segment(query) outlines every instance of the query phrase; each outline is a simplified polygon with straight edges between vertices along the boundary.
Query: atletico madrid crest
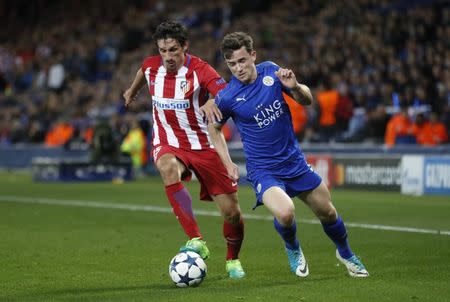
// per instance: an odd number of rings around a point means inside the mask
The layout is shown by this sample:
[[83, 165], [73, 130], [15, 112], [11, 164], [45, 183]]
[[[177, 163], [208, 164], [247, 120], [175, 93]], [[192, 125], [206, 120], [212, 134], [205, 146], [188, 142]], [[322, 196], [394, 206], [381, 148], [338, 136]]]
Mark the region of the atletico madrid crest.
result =
[[185, 80], [180, 82], [180, 89], [185, 95], [190, 89], [190, 85], [189, 81], [188, 81]]

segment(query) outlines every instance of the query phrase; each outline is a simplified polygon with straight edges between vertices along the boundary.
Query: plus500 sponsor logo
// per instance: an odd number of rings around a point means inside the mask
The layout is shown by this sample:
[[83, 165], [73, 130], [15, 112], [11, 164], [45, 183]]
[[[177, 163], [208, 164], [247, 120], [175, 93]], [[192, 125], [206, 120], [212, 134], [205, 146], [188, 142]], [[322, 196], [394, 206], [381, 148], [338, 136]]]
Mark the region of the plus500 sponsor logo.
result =
[[154, 99], [153, 102], [155, 107], [160, 109], [167, 110], [178, 110], [176, 109], [184, 110], [190, 108], [190, 105], [189, 100], [183, 100], [163, 99]]

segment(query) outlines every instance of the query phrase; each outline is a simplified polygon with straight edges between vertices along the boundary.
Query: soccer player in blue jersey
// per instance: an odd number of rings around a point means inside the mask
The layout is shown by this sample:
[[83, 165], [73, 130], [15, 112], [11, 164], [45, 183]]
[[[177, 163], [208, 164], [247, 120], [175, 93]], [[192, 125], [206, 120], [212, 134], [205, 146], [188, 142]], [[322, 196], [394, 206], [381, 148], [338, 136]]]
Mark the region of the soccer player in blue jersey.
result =
[[[282, 68], [271, 62], [265, 62], [255, 65], [256, 55], [251, 36], [242, 32], [234, 32], [225, 36], [221, 44], [221, 51], [233, 76], [228, 85], [216, 95], [215, 104], [210, 102], [201, 110], [209, 121], [208, 130], [213, 143], [231, 178], [237, 182], [239, 176], [238, 169], [229, 156], [228, 149], [220, 129], [227, 119], [232, 117], [240, 133], [244, 147], [248, 177], [256, 194], [256, 206], [264, 204], [273, 215], [275, 228], [284, 241], [291, 271], [301, 277], [306, 277], [309, 273], [307, 262], [296, 235], [295, 207], [291, 197], [298, 197], [308, 205], [321, 222], [325, 232], [337, 247], [336, 258], [345, 265], [351, 277], [368, 277], [369, 273], [356, 255], [351, 250], [347, 240], [347, 233], [343, 222], [332, 203], [329, 191], [319, 175], [315, 173], [307, 163], [297, 141], [293, 129], [290, 111], [283, 97], [283, 92], [289, 94], [302, 105], [311, 105], [313, 98], [308, 87], [298, 83], [295, 75], [291, 70]], [[212, 122], [220, 119], [219, 123]]]

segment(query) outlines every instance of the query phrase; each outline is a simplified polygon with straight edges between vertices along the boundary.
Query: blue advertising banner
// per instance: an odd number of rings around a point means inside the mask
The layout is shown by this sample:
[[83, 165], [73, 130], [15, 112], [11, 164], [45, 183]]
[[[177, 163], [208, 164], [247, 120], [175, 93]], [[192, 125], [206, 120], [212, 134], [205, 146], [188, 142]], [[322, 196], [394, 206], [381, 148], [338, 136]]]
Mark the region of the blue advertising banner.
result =
[[423, 176], [424, 178], [424, 193], [429, 194], [450, 195], [450, 157], [425, 157], [424, 162]]

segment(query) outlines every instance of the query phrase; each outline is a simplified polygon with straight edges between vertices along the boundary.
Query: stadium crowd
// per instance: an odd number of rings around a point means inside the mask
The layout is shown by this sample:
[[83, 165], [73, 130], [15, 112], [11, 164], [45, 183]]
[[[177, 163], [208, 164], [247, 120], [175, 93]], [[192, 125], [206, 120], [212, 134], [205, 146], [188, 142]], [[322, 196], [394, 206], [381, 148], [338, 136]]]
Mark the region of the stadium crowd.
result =
[[[190, 29], [191, 51], [216, 68], [228, 80], [230, 76], [218, 50], [218, 42], [225, 33], [238, 30], [248, 32], [254, 37], [259, 61], [271, 59], [294, 71], [301, 82], [310, 87], [317, 101], [317, 106], [306, 109], [296, 104], [290, 104], [299, 141], [308, 142], [372, 142], [391, 146], [398, 143], [433, 145], [447, 143], [450, 126], [450, 5], [444, 1], [345, 0], [341, 1], [314, 0], [246, 1], [227, 0], [190, 2], [151, 0], [107, 0], [89, 2], [40, 0], [30, 1], [0, 1], [0, 144], [31, 143], [44, 143], [49, 146], [67, 146], [75, 142], [88, 143], [92, 141], [95, 124], [101, 119], [107, 119], [118, 142], [122, 141], [138, 119], [146, 136], [150, 135], [151, 109], [147, 93], [141, 92], [139, 99], [130, 109], [125, 110], [121, 96], [136, 68], [142, 64], [141, 58], [158, 53], [151, 36], [156, 25], [169, 18], [180, 20]], [[230, 123], [227, 135], [228, 140], [239, 139]]]

